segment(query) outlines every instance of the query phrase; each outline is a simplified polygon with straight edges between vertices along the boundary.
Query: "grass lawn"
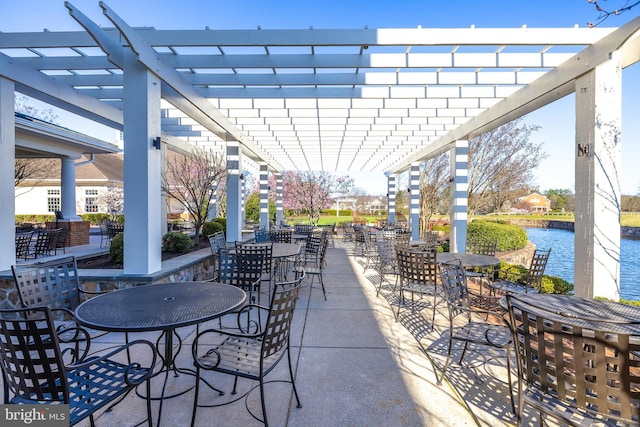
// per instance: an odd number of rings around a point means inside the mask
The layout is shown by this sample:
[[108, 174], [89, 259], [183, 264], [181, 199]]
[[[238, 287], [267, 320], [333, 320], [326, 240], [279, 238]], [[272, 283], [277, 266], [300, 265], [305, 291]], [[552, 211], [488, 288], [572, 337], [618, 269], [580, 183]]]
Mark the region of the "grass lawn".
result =
[[[574, 214], [552, 214], [545, 215], [498, 215], [476, 215], [474, 219], [489, 219], [494, 220], [498, 218], [511, 219], [543, 219], [574, 222]], [[319, 220], [319, 225], [330, 224], [334, 223], [338, 224], [341, 222], [353, 222], [353, 216], [321, 216]], [[623, 213], [621, 216], [621, 225], [625, 226], [640, 227], [640, 214], [633, 214]], [[301, 216], [299, 217], [288, 217], [286, 221], [291, 224], [300, 223], [308, 223], [308, 216]], [[361, 216], [361, 218], [366, 218], [370, 224], [375, 224], [376, 220], [386, 218], [386, 216], [378, 216], [373, 215], [369, 216]]]

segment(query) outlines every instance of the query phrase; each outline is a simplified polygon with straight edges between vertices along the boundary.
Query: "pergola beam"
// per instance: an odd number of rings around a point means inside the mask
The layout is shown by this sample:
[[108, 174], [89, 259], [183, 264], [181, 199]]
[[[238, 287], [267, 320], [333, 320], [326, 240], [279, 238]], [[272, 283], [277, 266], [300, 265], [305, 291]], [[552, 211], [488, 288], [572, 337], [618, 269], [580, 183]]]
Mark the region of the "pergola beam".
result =
[[[467, 122], [456, 128], [424, 150], [416, 152], [390, 169], [390, 173], [398, 173], [408, 169], [412, 162], [425, 160], [447, 151], [456, 140], [473, 138], [546, 105], [567, 95], [575, 90], [574, 82], [576, 78], [592, 70], [610, 58], [611, 53], [621, 48], [625, 42], [637, 34], [640, 23], [640, 17], [637, 17], [626, 24], [584, 50], [559, 66], [548, 72], [532, 83], [522, 88], [511, 96], [503, 100], [490, 109], [486, 110]], [[636, 39], [632, 48], [640, 46]]]

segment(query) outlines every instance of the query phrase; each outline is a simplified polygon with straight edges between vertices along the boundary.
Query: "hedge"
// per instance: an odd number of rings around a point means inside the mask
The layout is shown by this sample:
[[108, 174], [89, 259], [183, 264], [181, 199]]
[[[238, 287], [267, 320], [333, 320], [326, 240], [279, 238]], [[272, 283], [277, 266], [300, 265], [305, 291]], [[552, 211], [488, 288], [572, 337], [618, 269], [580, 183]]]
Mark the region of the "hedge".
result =
[[497, 251], [502, 252], [523, 249], [527, 243], [527, 235], [525, 230], [518, 226], [500, 222], [476, 220], [471, 222], [467, 226], [467, 239], [476, 239], [497, 240]]

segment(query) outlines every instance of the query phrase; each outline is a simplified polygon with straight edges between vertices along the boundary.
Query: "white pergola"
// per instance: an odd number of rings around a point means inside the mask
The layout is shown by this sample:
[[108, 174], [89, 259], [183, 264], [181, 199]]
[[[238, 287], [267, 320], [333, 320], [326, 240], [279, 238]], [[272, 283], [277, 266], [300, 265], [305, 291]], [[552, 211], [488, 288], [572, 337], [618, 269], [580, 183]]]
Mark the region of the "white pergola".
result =
[[[241, 175], [244, 160], [258, 164], [263, 202], [266, 206], [267, 174], [274, 173], [281, 191], [283, 170], [376, 171], [388, 175], [389, 211], [393, 220], [396, 175], [410, 170], [411, 205], [410, 220], [415, 236], [418, 232], [418, 176], [420, 163], [449, 150], [452, 159], [451, 250], [463, 252], [466, 236], [467, 152], [468, 140], [572, 93], [576, 93], [576, 294], [618, 297], [619, 283], [620, 118], [623, 69], [640, 59], [639, 37], [640, 17], [619, 28], [505, 28], [308, 30], [161, 30], [131, 27], [101, 1], [100, 6], [114, 28], [101, 28], [69, 3], [65, 4], [79, 25], [79, 32], [0, 33], [0, 145], [2, 163], [0, 232], [4, 236], [13, 235], [13, 190], [9, 185], [15, 147], [13, 98], [16, 91], [124, 131], [126, 229], [125, 274], [148, 274], [160, 269], [161, 203], [160, 181], [163, 153], [153, 145], [159, 136], [164, 142], [210, 147], [228, 158], [228, 239], [240, 238]], [[0, 242], [1, 270], [16, 261], [11, 238]]]

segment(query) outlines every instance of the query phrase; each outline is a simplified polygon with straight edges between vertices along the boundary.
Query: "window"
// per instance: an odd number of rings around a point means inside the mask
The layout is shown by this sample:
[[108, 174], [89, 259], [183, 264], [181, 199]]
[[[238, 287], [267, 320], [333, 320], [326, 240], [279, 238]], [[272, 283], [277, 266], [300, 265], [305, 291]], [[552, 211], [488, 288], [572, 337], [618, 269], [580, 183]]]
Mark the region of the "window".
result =
[[85, 190], [85, 213], [98, 213], [98, 190], [96, 189]]
[[48, 211], [50, 212], [61, 211], [60, 190], [58, 189], [53, 189], [51, 190], [47, 190], [47, 199]]

